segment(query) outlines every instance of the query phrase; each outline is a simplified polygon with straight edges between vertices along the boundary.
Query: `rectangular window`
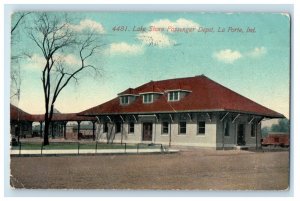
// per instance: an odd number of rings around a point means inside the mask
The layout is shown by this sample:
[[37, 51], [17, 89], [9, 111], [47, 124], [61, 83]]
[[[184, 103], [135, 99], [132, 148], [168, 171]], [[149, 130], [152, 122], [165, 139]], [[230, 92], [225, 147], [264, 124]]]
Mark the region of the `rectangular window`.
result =
[[103, 127], [103, 131], [104, 133], [108, 132], [108, 123], [104, 123]]
[[169, 122], [162, 122], [162, 134], [168, 134], [169, 132], [168, 133], [169, 129]]
[[186, 122], [180, 122], [179, 125], [179, 134], [186, 134]]
[[120, 133], [121, 131], [121, 124], [122, 123], [118, 122], [115, 124], [116, 128], [116, 133]]
[[144, 94], [143, 97], [143, 103], [152, 103], [153, 101], [153, 94]]
[[129, 133], [134, 133], [134, 124], [135, 123], [131, 122], [129, 124]]
[[129, 97], [127, 96], [122, 96], [120, 98], [121, 100], [121, 104], [124, 105], [129, 104]]
[[251, 137], [255, 137], [255, 124], [251, 124]]
[[226, 122], [225, 125], [225, 131], [224, 136], [230, 136], [229, 127], [229, 122]]
[[179, 95], [180, 92], [178, 91], [172, 91], [174, 92], [169, 92], [168, 95], [168, 101], [178, 101], [180, 96]]
[[205, 122], [204, 121], [200, 121], [199, 123], [198, 121], [198, 134], [200, 135], [204, 135], [205, 133]]

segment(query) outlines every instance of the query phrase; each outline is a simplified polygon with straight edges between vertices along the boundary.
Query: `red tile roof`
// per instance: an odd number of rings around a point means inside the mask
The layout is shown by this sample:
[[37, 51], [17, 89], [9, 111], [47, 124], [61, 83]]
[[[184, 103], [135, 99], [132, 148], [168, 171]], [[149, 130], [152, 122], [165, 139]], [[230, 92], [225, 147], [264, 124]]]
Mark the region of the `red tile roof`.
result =
[[166, 90], [179, 89], [192, 91], [179, 101], [175, 102], [168, 102], [166, 93], [150, 104], [143, 104], [142, 97], [138, 97], [134, 102], [128, 105], [120, 105], [118, 96], [115, 98], [107, 102], [84, 111], [77, 114], [82, 115], [86, 115], [123, 114], [129, 113], [134, 114], [146, 113], [183, 112], [219, 111], [229, 111], [243, 113], [249, 113], [274, 118], [283, 118], [283, 115], [265, 107], [221, 85], [215, 82], [203, 75], [199, 76], [158, 81], [152, 81], [145, 84], [134, 89], [135, 93], [156, 92], [165, 92]]
[[[52, 119], [52, 121], [92, 121], [97, 119], [94, 117], [82, 116], [78, 116], [77, 113], [54, 113]], [[32, 120], [37, 122], [42, 121], [44, 121], [44, 114], [35, 114], [37, 115], [32, 115]]]
[[124, 91], [118, 94], [119, 96], [126, 95], [138, 95], [138, 94], [135, 89], [129, 88]]
[[32, 121], [32, 116], [28, 113], [11, 104], [10, 105], [10, 117], [11, 121]]
[[[11, 104], [10, 105], [10, 115], [11, 121], [30, 121], [35, 122], [44, 121], [44, 114], [30, 114], [26, 112]], [[54, 113], [53, 116], [52, 120], [55, 121], [91, 121], [96, 120], [95, 117], [82, 116], [78, 116], [77, 113]]]

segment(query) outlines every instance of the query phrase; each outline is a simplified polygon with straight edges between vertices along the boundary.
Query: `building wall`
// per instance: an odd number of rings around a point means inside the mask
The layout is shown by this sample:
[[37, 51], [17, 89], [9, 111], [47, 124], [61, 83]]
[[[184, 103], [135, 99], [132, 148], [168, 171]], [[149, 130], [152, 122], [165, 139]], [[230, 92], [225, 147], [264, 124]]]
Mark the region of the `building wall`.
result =
[[[222, 121], [220, 120], [223, 115], [216, 113], [208, 115], [206, 112], [202, 114], [191, 114], [188, 116], [183, 116], [180, 114], [173, 115], [172, 120], [167, 116], [158, 116], [157, 118], [154, 116], [142, 117], [138, 118], [138, 121], [134, 123], [134, 133], [129, 133], [129, 120], [121, 124], [121, 132], [115, 133], [117, 127], [113, 124], [108, 124], [108, 129], [112, 134], [110, 142], [121, 143], [119, 142], [134, 143], [152, 143], [170, 145], [194, 146], [215, 148], [219, 149], [226, 148], [234, 148], [237, 144], [237, 128], [239, 124], [244, 124], [245, 146], [256, 147], [256, 141], [259, 148], [261, 145], [261, 131], [260, 133], [261, 126], [259, 123], [256, 127], [256, 132], [257, 138], [251, 136], [251, 122], [249, 125], [249, 122], [252, 117], [248, 115], [241, 115], [232, 123], [237, 114], [231, 114]], [[152, 141], [142, 141], [143, 123], [146, 122], [152, 123]], [[103, 133], [103, 124], [98, 124], [97, 127], [96, 134], [98, 141], [107, 142], [107, 133]], [[205, 121], [205, 134], [198, 134], [198, 121]], [[186, 134], [179, 134], [179, 122], [184, 121], [186, 122]], [[167, 135], [162, 133], [162, 122], [165, 121], [169, 122], [169, 127]], [[229, 125], [228, 136], [224, 136], [224, 125], [227, 121]]]
[[[257, 146], [261, 148], [261, 142], [260, 144], [261, 138], [261, 124], [256, 124], [256, 130], [255, 135], [253, 138], [251, 135], [251, 124], [256, 122], [254, 121], [249, 124], [249, 122], [252, 117], [248, 115], [242, 115], [237, 118], [232, 124], [232, 122], [236, 114], [232, 116], [229, 116], [226, 118], [221, 122], [221, 120], [218, 120], [217, 127], [217, 148], [225, 148], [234, 147], [237, 145], [238, 125], [240, 124], [244, 124], [245, 146], [254, 147], [256, 147], [256, 142], [257, 140]], [[229, 122], [229, 136], [225, 136], [224, 125], [227, 122]], [[256, 137], [257, 134], [257, 139]]]
[[[154, 143], [168, 145], [171, 140], [171, 145], [197, 146], [206, 147], [216, 147], [216, 134], [217, 128], [216, 121], [216, 117], [213, 116], [211, 120], [206, 115], [202, 116], [192, 115], [189, 117], [181, 118], [180, 115], [174, 115], [172, 124], [170, 119], [165, 119], [161, 118], [157, 119], [154, 117], [147, 117], [139, 118], [138, 122], [134, 123], [134, 133], [129, 133], [129, 126], [128, 122], [121, 124], [122, 129], [123, 139], [121, 133], [115, 133], [117, 127], [113, 124], [108, 123], [108, 131], [112, 133], [113, 142], [120, 143], [118, 142], [135, 143], [140, 143], [145, 141], [142, 141], [143, 123], [148, 122], [152, 122], [152, 141], [148, 141], [145, 143]], [[104, 123], [96, 125], [96, 140], [103, 142], [107, 142], [107, 133], [103, 132]], [[197, 135], [198, 127], [198, 121], [205, 121], [205, 134], [201, 135]], [[186, 134], [179, 134], [179, 121], [186, 121]], [[169, 125], [168, 134], [162, 134], [162, 122], [168, 121]]]

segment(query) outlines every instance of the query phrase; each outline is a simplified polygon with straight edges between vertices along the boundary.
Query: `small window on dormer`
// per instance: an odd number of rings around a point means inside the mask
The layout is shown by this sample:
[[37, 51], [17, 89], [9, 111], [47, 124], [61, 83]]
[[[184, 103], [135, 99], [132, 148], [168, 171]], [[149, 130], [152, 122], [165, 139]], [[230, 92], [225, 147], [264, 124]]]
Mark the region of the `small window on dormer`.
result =
[[181, 92], [177, 91], [171, 91], [173, 92], [169, 92], [168, 95], [168, 101], [179, 101], [180, 97], [180, 94], [179, 93]]
[[143, 97], [143, 103], [152, 103], [153, 101], [153, 94], [144, 94]]
[[122, 105], [130, 104], [129, 103], [129, 97], [127, 96], [121, 96], [120, 99]]

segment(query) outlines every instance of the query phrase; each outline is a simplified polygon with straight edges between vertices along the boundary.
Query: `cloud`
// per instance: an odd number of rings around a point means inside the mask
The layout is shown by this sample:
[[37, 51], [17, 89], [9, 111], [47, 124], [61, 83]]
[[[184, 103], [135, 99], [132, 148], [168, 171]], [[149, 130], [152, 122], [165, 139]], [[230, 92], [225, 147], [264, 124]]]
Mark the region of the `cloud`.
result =
[[197, 23], [191, 20], [183, 19], [185, 18], [179, 18], [179, 19], [175, 21], [171, 21], [168, 19], [163, 19], [155, 21], [151, 23], [150, 22], [150, 26], [154, 26], [164, 28], [168, 28], [170, 26], [180, 28], [196, 28], [201, 26]]
[[230, 49], [224, 49], [226, 50], [221, 50], [218, 52], [214, 53], [213, 57], [220, 61], [222, 61], [222, 62], [231, 64], [237, 60], [241, 58], [242, 58], [242, 54], [238, 51], [234, 51]]
[[176, 44], [176, 41], [175, 41], [171, 39], [166, 35], [160, 32], [144, 32], [146, 33], [141, 33], [137, 35], [137, 37], [144, 45], [151, 46], [156, 46], [161, 48], [164, 47], [168, 47], [172, 45]]
[[[27, 63], [23, 66], [26, 68], [33, 69], [38, 69], [42, 70], [45, 67], [46, 61], [44, 57], [38, 54], [33, 54], [32, 56], [27, 58], [25, 62]], [[70, 67], [80, 64], [80, 59], [75, 56], [76, 55], [70, 54], [59, 54], [54, 57], [54, 60], [59, 61], [66, 65]]]
[[255, 48], [246, 54], [249, 56], [252, 57], [259, 57], [265, 55], [267, 53], [267, 49], [264, 47], [257, 47]]
[[75, 30], [73, 31], [81, 32], [81, 31], [89, 29], [95, 31], [99, 33], [103, 33], [105, 32], [104, 28], [101, 23], [99, 23], [95, 21], [88, 19], [83, 19], [85, 20], [81, 20], [80, 23], [76, 25], [72, 24], [69, 25], [70, 29]]
[[120, 42], [122, 43], [114, 43], [110, 44], [108, 51], [111, 54], [139, 54], [143, 52], [143, 46], [139, 45], [135, 45], [129, 44], [125, 42]]
[[43, 69], [46, 63], [45, 58], [37, 54], [33, 54], [31, 57], [27, 57], [26, 62], [25, 60], [26, 64], [24, 66], [27, 70], [27, 68], [34, 69]]
[[81, 63], [79, 62], [81, 62], [79, 58], [72, 54], [68, 54], [66, 55], [59, 55], [54, 59], [58, 59], [68, 65], [72, 66], [73, 65], [77, 65]]

